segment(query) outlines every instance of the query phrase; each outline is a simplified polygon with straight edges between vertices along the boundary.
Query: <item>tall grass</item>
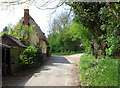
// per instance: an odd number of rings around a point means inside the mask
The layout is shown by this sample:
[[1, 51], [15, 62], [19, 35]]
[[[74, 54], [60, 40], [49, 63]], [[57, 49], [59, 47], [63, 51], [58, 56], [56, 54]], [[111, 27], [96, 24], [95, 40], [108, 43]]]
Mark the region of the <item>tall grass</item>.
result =
[[96, 59], [91, 55], [84, 54], [82, 57], [81, 55], [79, 68], [80, 72], [80, 75], [82, 86], [118, 86], [118, 68], [119, 64], [118, 61], [120, 60], [116, 59], [107, 58], [105, 59]]

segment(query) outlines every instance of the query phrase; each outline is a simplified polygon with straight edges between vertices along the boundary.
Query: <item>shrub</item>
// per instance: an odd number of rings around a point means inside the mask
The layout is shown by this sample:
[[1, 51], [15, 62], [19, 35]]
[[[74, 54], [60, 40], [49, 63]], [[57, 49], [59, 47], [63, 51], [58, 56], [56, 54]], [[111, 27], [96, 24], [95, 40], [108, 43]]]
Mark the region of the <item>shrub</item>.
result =
[[50, 46], [47, 46], [47, 55], [48, 57], [51, 56], [51, 50]]
[[84, 87], [84, 85], [93, 86], [118, 86], [118, 59], [107, 58], [105, 59], [96, 59], [91, 55], [87, 54], [89, 55], [86, 54], [82, 56], [81, 55], [79, 68], [80, 72], [80, 77], [82, 81], [83, 82], [81, 82]]
[[41, 48], [38, 46], [28, 46], [30, 47], [26, 47], [28, 48], [24, 50], [25, 51], [21, 53], [19, 57], [20, 59], [20, 68], [33, 68], [38, 66], [42, 63], [43, 59], [43, 54], [42, 56]]

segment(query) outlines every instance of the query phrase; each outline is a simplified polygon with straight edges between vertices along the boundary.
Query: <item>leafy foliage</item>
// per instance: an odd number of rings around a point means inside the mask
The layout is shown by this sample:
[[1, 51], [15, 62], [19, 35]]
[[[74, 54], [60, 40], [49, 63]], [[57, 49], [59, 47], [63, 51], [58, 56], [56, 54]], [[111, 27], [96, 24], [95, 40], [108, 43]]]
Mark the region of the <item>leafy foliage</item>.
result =
[[104, 41], [106, 42], [108, 48], [105, 49], [107, 50], [105, 50], [107, 55], [110, 56], [114, 55], [115, 54], [120, 51], [120, 47], [119, 42], [120, 44], [120, 39], [119, 32], [120, 34], [119, 30], [120, 26], [118, 21], [117, 21], [115, 16], [111, 16], [113, 15], [110, 13], [108, 8], [105, 7], [101, 8], [101, 9], [99, 13], [100, 13], [100, 19], [106, 23], [101, 25], [101, 29], [105, 31], [106, 33], [101, 35], [101, 37], [100, 38]]
[[21, 53], [19, 57], [20, 59], [20, 67], [23, 68], [21, 67], [28, 68], [33, 68], [38, 66], [42, 63], [43, 59], [43, 57], [40, 46], [29, 46], [29, 48], [28, 46], [26, 50], [25, 48], [25, 51]]
[[14, 28], [10, 28], [10, 33], [8, 34], [16, 38], [20, 41], [25, 41], [25, 45], [29, 45], [29, 32], [36, 32], [32, 29], [34, 26], [35, 25], [30, 26], [30, 27], [26, 25], [25, 26], [21, 23], [17, 23], [19, 24], [15, 27]]
[[48, 57], [51, 56], [51, 49], [49, 45], [47, 47], [47, 55]]
[[1, 34], [6, 33], [9, 35], [10, 35], [16, 38], [20, 41], [24, 41], [25, 43], [25, 45], [29, 45], [29, 33], [31, 32], [35, 32], [33, 29], [34, 25], [30, 26], [30, 27], [26, 25], [25, 26], [21, 23], [19, 22], [16, 27], [15, 25], [13, 28], [11, 27], [4, 28]]
[[69, 31], [71, 34], [72, 39], [74, 40], [78, 38], [80, 39], [81, 43], [83, 48], [85, 48], [85, 50], [87, 53], [91, 53], [92, 51], [90, 50], [92, 50], [91, 46], [91, 42], [89, 40], [91, 39], [89, 39], [91, 35], [91, 33], [90, 35], [88, 29], [83, 26], [83, 25], [76, 22], [74, 22], [72, 26], [71, 24], [69, 28], [70, 28], [70, 31]]
[[[72, 52], [77, 52], [82, 49], [82, 50], [84, 49], [82, 45], [81, 37], [78, 35], [80, 35], [79, 33], [79, 29], [75, 29], [77, 28], [75, 27], [80, 28], [76, 23], [73, 25], [72, 26], [69, 19], [69, 21], [65, 18], [67, 18], [66, 15], [61, 14], [63, 15], [59, 17], [54, 20], [53, 23], [54, 27], [53, 25], [50, 33], [48, 37], [48, 38], [50, 42], [50, 46], [53, 54], [54, 53], [59, 53], [70, 52], [74, 51]], [[54, 21], [57, 20], [57, 23]], [[65, 21], [67, 20], [68, 22]], [[82, 29], [82, 26], [81, 27]]]
[[118, 78], [119, 78], [118, 76], [119, 60], [117, 59], [108, 58], [104, 59], [95, 59], [94, 56], [93, 56], [89, 54], [84, 54], [82, 57], [81, 55], [79, 68], [80, 72], [80, 77], [82, 81], [82, 86], [86, 85], [91, 86], [118, 86]]
[[[78, 37], [83, 36], [83, 38], [81, 40], [85, 49], [87, 54], [86, 54], [80, 58], [80, 67], [79, 65], [80, 72], [80, 76], [83, 87], [84, 86], [88, 85], [89, 86], [118, 86], [118, 82], [119, 82], [118, 78], [119, 71], [118, 73], [119, 64], [118, 64], [120, 54], [119, 50], [120, 52], [120, 15], [120, 2], [109, 2], [105, 3], [101, 2], [66, 2], [66, 4], [67, 4], [73, 8], [74, 13], [74, 17], [73, 22], [83, 26], [83, 28], [86, 28], [86, 31], [84, 31], [86, 33], [81, 33], [83, 32], [82, 28], [78, 29], [80, 28], [76, 27], [75, 26], [76, 30], [80, 30], [82, 31], [77, 33], [81, 35], [77, 35], [80, 36]], [[84, 43], [84, 39], [86, 40]], [[118, 59], [114, 59], [117, 58], [119, 58]]]
[[74, 15], [74, 22], [77, 22], [80, 26], [81, 24], [88, 29], [89, 36], [88, 33], [89, 38], [88, 40], [90, 44], [88, 47], [85, 47], [86, 51], [89, 46], [89, 51], [88, 49], [87, 53], [89, 52], [93, 53], [91, 52], [93, 51], [95, 57], [98, 58], [103, 58], [107, 56], [111, 57], [116, 54], [119, 53], [120, 49], [120, 31], [119, 32], [120, 27], [119, 22], [120, 24], [120, 19], [119, 15], [120, 9], [117, 9], [120, 7], [120, 3], [118, 2], [114, 3], [116, 2], [107, 3], [99, 2], [67, 2], [66, 4], [70, 5], [69, 6], [73, 7]]

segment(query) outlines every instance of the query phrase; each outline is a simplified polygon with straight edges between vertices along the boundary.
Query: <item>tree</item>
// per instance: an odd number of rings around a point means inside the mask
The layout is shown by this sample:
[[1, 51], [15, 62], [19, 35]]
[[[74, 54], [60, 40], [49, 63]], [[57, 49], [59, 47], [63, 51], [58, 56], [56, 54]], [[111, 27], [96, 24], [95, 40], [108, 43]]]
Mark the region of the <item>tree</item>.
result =
[[53, 19], [52, 23], [49, 24], [50, 28], [51, 28], [50, 32], [53, 32], [58, 33], [62, 31], [62, 29], [68, 26], [68, 21], [70, 21], [70, 14], [71, 10], [68, 14], [68, 12], [62, 12], [56, 17], [58, 18]]
[[50, 33], [48, 37], [48, 38], [50, 42], [50, 46], [52, 47], [52, 51], [55, 52], [72, 52], [72, 51], [76, 52], [80, 50], [81, 48], [80, 46], [82, 42], [81, 41], [80, 37], [76, 36], [78, 37], [74, 36], [77, 34], [75, 33], [79, 31], [72, 29], [72, 26], [69, 19], [71, 18], [69, 17], [68, 17], [67, 13], [65, 13], [67, 14], [63, 13], [58, 16], [58, 17], [54, 19], [52, 24]]
[[89, 33], [93, 35], [90, 36], [91, 45], [93, 45], [94, 53], [94, 54], [96, 57], [102, 54], [102, 56], [106, 56], [109, 52], [109, 56], [113, 55], [118, 52], [119, 48], [120, 50], [119, 42], [120, 44], [119, 35], [120, 34], [119, 27], [119, 15], [120, 9], [117, 9], [120, 7], [120, 3], [119, 2], [113, 3], [103, 3], [95, 2], [97, 3], [91, 2], [68, 2], [70, 3], [65, 3], [67, 4], [73, 8], [75, 16], [74, 19], [74, 21], [80, 24], [82, 23], [84, 27], [88, 28]]
[[30, 26], [30, 27], [26, 25], [25, 26], [21, 23], [19, 22], [16, 27], [16, 24], [13, 28], [9, 27], [4, 27], [8, 29], [4, 29], [4, 31], [0, 34], [7, 33], [8, 35], [12, 35], [11, 36], [16, 38], [20, 41], [25, 43], [25, 45], [29, 45], [29, 32], [36, 32], [32, 29], [34, 26], [35, 25]]

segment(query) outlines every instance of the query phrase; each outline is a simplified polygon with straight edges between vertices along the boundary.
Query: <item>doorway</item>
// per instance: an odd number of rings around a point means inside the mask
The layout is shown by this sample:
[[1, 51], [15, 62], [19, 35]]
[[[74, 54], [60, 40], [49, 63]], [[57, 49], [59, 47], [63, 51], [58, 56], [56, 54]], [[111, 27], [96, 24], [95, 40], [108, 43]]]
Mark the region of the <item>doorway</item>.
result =
[[11, 73], [10, 62], [10, 48], [3, 47], [2, 50], [2, 69], [3, 75], [10, 74]]

